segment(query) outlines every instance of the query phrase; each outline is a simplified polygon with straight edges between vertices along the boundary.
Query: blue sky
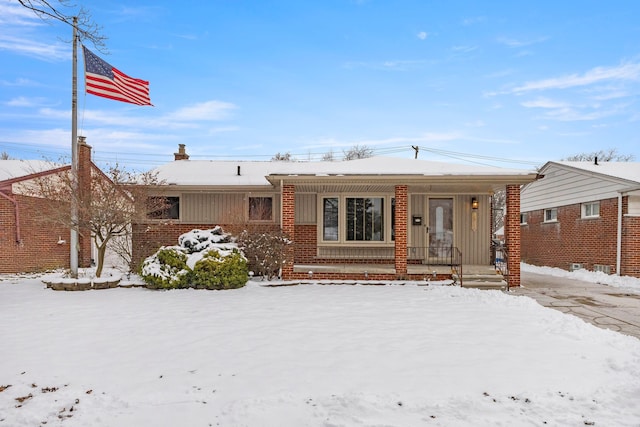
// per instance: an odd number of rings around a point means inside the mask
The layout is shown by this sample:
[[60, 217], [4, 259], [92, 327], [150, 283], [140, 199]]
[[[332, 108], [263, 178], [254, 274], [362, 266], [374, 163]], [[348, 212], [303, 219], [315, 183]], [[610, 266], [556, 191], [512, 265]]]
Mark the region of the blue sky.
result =
[[[87, 47], [128, 75], [150, 81], [152, 107], [140, 107], [84, 94], [83, 61], [79, 59], [79, 134], [86, 136], [97, 161], [123, 164], [141, 169], [171, 161], [179, 143], [184, 143], [192, 159], [268, 160], [276, 153], [290, 152], [298, 160], [318, 159], [331, 150], [337, 158], [353, 145], [366, 145], [380, 155], [414, 157], [412, 146], [420, 146], [419, 159], [469, 162], [499, 166], [529, 168], [578, 153], [613, 148], [640, 161], [640, 21], [639, 1], [476, 1], [384, 0], [260, 1], [226, 0], [196, 1], [141, 0], [134, 2], [79, 1], [102, 27], [109, 53], [100, 53], [88, 42]], [[71, 154], [71, 28], [58, 22], [43, 22], [13, 0], [0, 0], [0, 99], [0, 149], [14, 157], [58, 159]]]

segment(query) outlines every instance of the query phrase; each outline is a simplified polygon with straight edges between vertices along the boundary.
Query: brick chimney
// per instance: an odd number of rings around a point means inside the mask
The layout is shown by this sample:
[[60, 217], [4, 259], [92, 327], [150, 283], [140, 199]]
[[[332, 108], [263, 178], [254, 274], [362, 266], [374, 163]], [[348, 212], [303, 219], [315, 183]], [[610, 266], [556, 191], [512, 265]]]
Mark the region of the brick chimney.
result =
[[174, 160], [178, 161], [179, 160], [188, 160], [190, 156], [186, 153], [185, 148], [185, 144], [179, 144], [179, 148], [177, 153], [174, 153]]

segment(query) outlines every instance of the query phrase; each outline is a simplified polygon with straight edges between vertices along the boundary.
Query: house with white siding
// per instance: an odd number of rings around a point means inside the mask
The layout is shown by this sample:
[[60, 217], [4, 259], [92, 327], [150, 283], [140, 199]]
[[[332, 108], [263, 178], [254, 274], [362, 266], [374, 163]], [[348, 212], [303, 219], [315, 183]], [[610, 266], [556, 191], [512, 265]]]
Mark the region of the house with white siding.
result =
[[521, 193], [521, 212], [520, 216], [522, 261], [533, 265], [557, 267], [569, 270], [576, 269], [585, 269], [613, 274], [640, 277], [640, 162], [601, 162], [571, 161], [549, 162], [539, 170], [543, 178], [523, 186]]
[[250, 227], [275, 227], [284, 231], [292, 242], [291, 262], [282, 269], [283, 279], [305, 279], [312, 275], [314, 279], [417, 279], [462, 276], [474, 271], [486, 271], [495, 275], [492, 259], [492, 216], [491, 195], [498, 190], [507, 190], [507, 222], [505, 237], [510, 256], [509, 285], [518, 285], [520, 280], [519, 260], [519, 207], [520, 187], [538, 178], [536, 171], [446, 163], [404, 158], [376, 157], [347, 161], [297, 162], [269, 161], [224, 161], [190, 160], [182, 144], [173, 161], [155, 169], [157, 175], [166, 185], [146, 188], [150, 197], [166, 196], [171, 208], [150, 215], [146, 222], [133, 225], [134, 259], [139, 260], [153, 252], [161, 245], [172, 245], [179, 235], [195, 228], [203, 229], [219, 225], [231, 233]]

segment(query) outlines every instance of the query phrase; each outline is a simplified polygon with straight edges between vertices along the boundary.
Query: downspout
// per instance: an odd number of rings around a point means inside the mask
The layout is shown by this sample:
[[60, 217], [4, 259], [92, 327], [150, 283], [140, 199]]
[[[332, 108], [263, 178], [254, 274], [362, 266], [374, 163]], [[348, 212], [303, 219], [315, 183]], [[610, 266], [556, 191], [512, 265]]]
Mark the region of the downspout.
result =
[[19, 213], [18, 204], [17, 200], [9, 196], [2, 192], [0, 192], [0, 195], [11, 202], [14, 206], [15, 215], [16, 227], [16, 243], [20, 244], [21, 240], [20, 219]]
[[622, 192], [618, 192], [618, 204], [617, 227], [617, 235], [616, 258], [616, 275], [620, 277], [621, 259], [622, 233], [622, 201], [623, 199]]

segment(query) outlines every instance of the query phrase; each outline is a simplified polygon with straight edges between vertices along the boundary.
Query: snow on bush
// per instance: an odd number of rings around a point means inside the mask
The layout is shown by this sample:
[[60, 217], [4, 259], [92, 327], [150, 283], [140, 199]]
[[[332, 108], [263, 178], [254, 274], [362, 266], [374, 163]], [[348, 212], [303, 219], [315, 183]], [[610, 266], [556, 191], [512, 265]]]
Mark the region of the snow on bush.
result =
[[178, 237], [178, 246], [161, 247], [154, 255], [147, 258], [142, 264], [141, 275], [148, 287], [158, 289], [192, 288], [219, 289], [225, 289], [238, 288], [244, 286], [248, 280], [248, 271], [246, 258], [240, 251], [230, 235], [225, 232], [218, 226], [210, 230], [201, 230], [195, 229]]

